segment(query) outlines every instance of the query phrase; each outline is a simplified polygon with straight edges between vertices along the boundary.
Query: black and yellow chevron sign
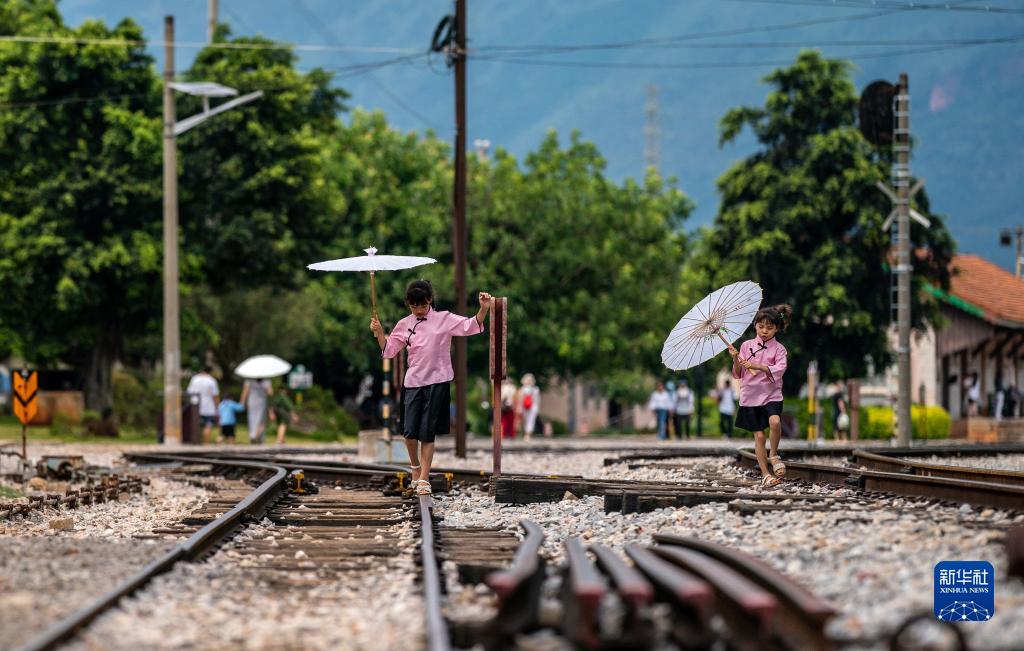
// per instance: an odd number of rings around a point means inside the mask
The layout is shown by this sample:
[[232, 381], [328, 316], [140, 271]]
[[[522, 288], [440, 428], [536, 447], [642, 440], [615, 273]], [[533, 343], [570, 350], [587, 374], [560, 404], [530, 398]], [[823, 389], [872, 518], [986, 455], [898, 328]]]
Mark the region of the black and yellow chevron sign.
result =
[[13, 406], [14, 414], [23, 425], [27, 425], [34, 417], [37, 412], [38, 382], [38, 372], [34, 371], [24, 374], [19, 371], [12, 372]]

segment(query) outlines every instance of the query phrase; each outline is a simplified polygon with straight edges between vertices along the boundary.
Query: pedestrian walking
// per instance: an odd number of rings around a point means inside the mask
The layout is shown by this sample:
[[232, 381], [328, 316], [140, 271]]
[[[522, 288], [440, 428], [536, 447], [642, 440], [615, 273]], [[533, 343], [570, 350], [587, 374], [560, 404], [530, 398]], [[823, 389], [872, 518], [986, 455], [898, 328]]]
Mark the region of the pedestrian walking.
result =
[[[777, 486], [787, 470], [778, 453], [778, 448], [781, 437], [781, 416], [783, 404], [782, 384], [787, 365], [787, 351], [775, 336], [786, 329], [791, 319], [793, 309], [788, 305], [777, 305], [759, 309], [754, 318], [756, 336], [742, 344], [739, 350], [730, 345], [728, 350], [733, 358], [732, 375], [741, 382], [740, 404], [735, 425], [745, 430], [753, 432], [755, 437], [755, 452], [762, 475], [762, 486], [768, 488]], [[769, 431], [770, 452], [766, 452], [765, 431]]]
[[269, 399], [273, 394], [273, 389], [270, 380], [264, 379], [247, 379], [244, 384], [240, 401], [245, 405], [249, 438], [251, 444], [263, 444], [267, 417], [267, 411]]
[[517, 390], [515, 385], [510, 379], [505, 379], [502, 383], [500, 389], [500, 420], [503, 439], [514, 439], [516, 431], [515, 427], [516, 409]]
[[436, 436], [450, 432], [450, 383], [454, 378], [450, 349], [452, 337], [476, 335], [483, 332], [492, 297], [487, 292], [479, 292], [478, 297], [480, 306], [476, 316], [466, 317], [434, 309], [434, 291], [428, 280], [418, 280], [409, 284], [406, 291], [406, 303], [411, 313], [399, 321], [390, 334], [386, 335], [377, 317], [371, 319], [370, 325], [385, 358], [392, 358], [408, 347], [408, 365], [403, 384], [403, 432], [411, 463], [412, 477], [417, 494], [431, 494], [429, 475], [433, 456]]
[[236, 414], [244, 411], [244, 406], [240, 403], [233, 400], [231, 395], [226, 393], [218, 406], [218, 411], [220, 430], [219, 442], [235, 443]]
[[207, 364], [204, 369], [191, 378], [186, 390], [187, 394], [199, 396], [199, 412], [202, 429], [202, 443], [209, 443], [212, 429], [218, 422], [218, 408], [219, 386], [217, 381], [212, 375], [212, 367]]
[[834, 438], [838, 441], [847, 441], [850, 427], [850, 419], [848, 405], [845, 397], [841, 389], [838, 389], [833, 397], [833, 424]]
[[722, 387], [717, 396], [718, 408], [720, 419], [720, 432], [726, 439], [730, 439], [733, 431], [733, 419], [735, 414], [736, 406], [735, 395], [731, 384], [728, 380], [723, 383]]
[[674, 409], [674, 398], [667, 390], [663, 382], [659, 382], [656, 389], [651, 395], [648, 404], [648, 408], [656, 415], [657, 429], [657, 439], [662, 440], [667, 440], [667, 422], [669, 413]]
[[674, 426], [676, 438], [680, 440], [685, 436], [686, 440], [690, 438], [690, 423], [694, 410], [694, 391], [688, 387], [687, 379], [681, 379], [675, 393], [674, 416]]
[[535, 376], [531, 373], [526, 373], [521, 380], [522, 385], [520, 391], [519, 403], [522, 417], [524, 440], [528, 441], [532, 438], [535, 428], [540, 406], [540, 391], [536, 383]]
[[291, 398], [287, 389], [283, 387], [270, 398], [270, 418], [277, 422], [276, 443], [279, 445], [283, 445], [285, 441], [285, 437], [288, 425], [296, 421], [295, 405]]
[[967, 393], [967, 400], [968, 404], [967, 413], [968, 417], [975, 417], [979, 415], [980, 391], [980, 384], [978, 372], [972, 372], [964, 383]]

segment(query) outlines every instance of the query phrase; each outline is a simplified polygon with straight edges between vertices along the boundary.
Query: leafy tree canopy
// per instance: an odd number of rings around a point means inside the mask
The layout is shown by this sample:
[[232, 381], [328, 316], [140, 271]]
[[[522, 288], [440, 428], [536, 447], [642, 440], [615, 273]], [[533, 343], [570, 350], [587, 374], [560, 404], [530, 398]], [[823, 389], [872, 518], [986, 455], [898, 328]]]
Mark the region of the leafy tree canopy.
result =
[[[721, 120], [721, 144], [730, 143], [748, 126], [762, 145], [759, 151], [734, 165], [719, 178], [720, 208], [712, 226], [703, 232], [700, 246], [687, 276], [688, 293], [694, 298], [720, 285], [749, 278], [761, 284], [768, 304], [787, 302], [794, 307], [794, 325], [782, 337], [792, 357], [786, 385], [800, 386], [808, 360], [817, 359], [827, 378], [862, 377], [870, 360], [879, 366], [889, 362], [887, 332], [890, 322], [889, 234], [881, 227], [892, 206], [876, 186], [877, 181], [888, 182], [891, 152], [875, 150], [861, 135], [856, 125], [857, 95], [849, 77], [849, 62], [824, 58], [816, 52], [802, 52], [792, 67], [774, 71], [764, 79], [772, 87], [763, 107], [740, 107], [729, 111]], [[916, 197], [916, 208], [933, 221], [930, 230], [913, 223], [915, 325], [937, 319], [937, 308], [919, 290], [923, 280], [948, 287], [948, 265], [955, 246], [942, 218], [930, 212], [926, 194]]]

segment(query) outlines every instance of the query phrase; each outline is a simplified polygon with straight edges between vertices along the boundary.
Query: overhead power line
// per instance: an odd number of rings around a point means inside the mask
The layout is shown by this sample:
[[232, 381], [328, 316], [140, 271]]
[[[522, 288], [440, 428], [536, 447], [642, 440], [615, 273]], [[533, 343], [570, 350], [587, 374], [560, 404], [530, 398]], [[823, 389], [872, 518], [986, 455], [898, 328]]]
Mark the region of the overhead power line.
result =
[[[432, 121], [414, 108], [371, 73], [367, 75], [368, 79], [405, 112], [419, 120], [425, 127], [434, 128]], [[312, 11], [303, 0], [292, 0], [292, 3], [310, 26], [320, 32], [323, 37], [331, 43], [338, 44], [339, 40], [333, 32], [326, 27], [322, 18]], [[426, 55], [427, 50], [419, 50], [418, 53]]]
[[[792, 60], [769, 60], [725, 62], [660, 63], [656, 62], [618, 62], [574, 61], [518, 58], [495, 55], [482, 55], [474, 58], [475, 61], [485, 61], [539, 66], [558, 67], [625, 69], [704, 69], [749, 68], [792, 65]], [[1024, 41], [1024, 34], [995, 40], [986, 40], [982, 42], [947, 45], [936, 45], [912, 49], [848, 54], [840, 58], [858, 60], [894, 57], [958, 49], [991, 44], [1004, 44]]]
[[[269, 43], [209, 42], [174, 41], [174, 47], [181, 48], [244, 50], [277, 50], [286, 49], [298, 51], [323, 52], [413, 54], [424, 53], [423, 49], [384, 47], [386, 46], [354, 46], [275, 42]], [[157, 40], [103, 39], [55, 36], [4, 35], [0, 37], [0, 43], [8, 42], [13, 43], [71, 44], [86, 45], [99, 45], [127, 47], [147, 47], [160, 48], [166, 45], [165, 41]]]
[[902, 11], [947, 11], [1002, 14], [1024, 14], [1024, 9], [1009, 7], [995, 6], [987, 4], [976, 6], [965, 6], [965, 4], [949, 2], [919, 2], [915, 0], [831, 0], [820, 2], [812, 0], [730, 0], [734, 2], [740, 2], [764, 4], [812, 6], [823, 8], [890, 8]]

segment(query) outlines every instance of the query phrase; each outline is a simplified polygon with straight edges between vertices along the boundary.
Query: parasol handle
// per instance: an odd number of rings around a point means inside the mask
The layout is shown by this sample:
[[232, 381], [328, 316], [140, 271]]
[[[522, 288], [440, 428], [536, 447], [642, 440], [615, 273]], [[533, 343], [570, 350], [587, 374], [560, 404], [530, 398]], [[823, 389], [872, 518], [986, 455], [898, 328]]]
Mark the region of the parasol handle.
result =
[[[731, 347], [730, 341], [729, 343], [722, 334], [720, 330], [716, 331], [716, 333], [718, 336], [726, 346], [727, 348]], [[747, 369], [752, 375], [756, 375], [757, 371], [753, 369]]]
[[375, 282], [375, 271], [370, 271], [370, 284], [371, 292], [372, 314], [375, 317], [377, 317], [376, 301]]

